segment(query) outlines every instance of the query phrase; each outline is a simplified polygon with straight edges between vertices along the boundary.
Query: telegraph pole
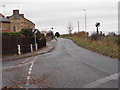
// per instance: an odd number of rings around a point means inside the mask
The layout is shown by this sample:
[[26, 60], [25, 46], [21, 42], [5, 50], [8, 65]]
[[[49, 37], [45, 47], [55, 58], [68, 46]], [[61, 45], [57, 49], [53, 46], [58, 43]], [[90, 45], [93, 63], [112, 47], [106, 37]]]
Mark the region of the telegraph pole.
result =
[[79, 32], [79, 20], [78, 22], [78, 34]]
[[83, 10], [85, 13], [85, 39], [87, 39], [87, 24], [86, 23], [87, 23], [86, 19], [87, 21], [86, 16], [86, 9]]
[[5, 15], [5, 5], [2, 5], [4, 10], [4, 17]]
[[85, 12], [85, 33], [87, 31], [87, 27], [86, 20], [86, 9], [82, 10]]
[[1, 3], [3, 11], [4, 17], [5, 15], [5, 2], [1, 1]]

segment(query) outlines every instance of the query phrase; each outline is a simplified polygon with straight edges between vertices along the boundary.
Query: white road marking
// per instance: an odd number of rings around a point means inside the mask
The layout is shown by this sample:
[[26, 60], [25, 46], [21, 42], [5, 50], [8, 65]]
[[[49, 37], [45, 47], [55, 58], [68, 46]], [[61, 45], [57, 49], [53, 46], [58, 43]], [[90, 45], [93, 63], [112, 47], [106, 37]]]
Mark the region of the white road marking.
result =
[[20, 64], [7, 67], [1, 69], [8, 69], [16, 67], [20, 67], [21, 66], [26, 65], [32, 62], [33, 61], [27, 62], [27, 61], [32, 58], [26, 58], [28, 59], [24, 59], [26, 60], [20, 63]]
[[111, 75], [107, 77], [99, 79], [93, 82], [87, 84], [82, 88], [96, 88], [101, 85], [109, 81], [114, 80], [118, 80], [118, 73]]
[[30, 63], [32, 63], [30, 62], [28, 63], [27, 63], [16, 65], [8, 67], [2, 68], [3, 69], [8, 69], [16, 67], [18, 67], [29, 64]]
[[31, 74], [31, 71], [29, 71], [29, 74]]
[[35, 61], [38, 57], [37, 55], [32, 61], [28, 62], [27, 61], [31, 58], [28, 58], [24, 61], [18, 65], [16, 65], [8, 67], [2, 68], [3, 69], [8, 69], [16, 67], [19, 67], [25, 65], [30, 64], [29, 71], [27, 77], [26, 85], [29, 86], [29, 82], [31, 75], [33, 66]]
[[30, 79], [30, 76], [28, 76], [27, 79]]
[[32, 69], [32, 64], [29, 69], [30, 72]]
[[29, 86], [29, 82], [31, 75], [33, 66], [35, 61], [38, 57], [37, 55], [32, 62], [31, 62], [28, 74], [26, 84], [27, 88]]

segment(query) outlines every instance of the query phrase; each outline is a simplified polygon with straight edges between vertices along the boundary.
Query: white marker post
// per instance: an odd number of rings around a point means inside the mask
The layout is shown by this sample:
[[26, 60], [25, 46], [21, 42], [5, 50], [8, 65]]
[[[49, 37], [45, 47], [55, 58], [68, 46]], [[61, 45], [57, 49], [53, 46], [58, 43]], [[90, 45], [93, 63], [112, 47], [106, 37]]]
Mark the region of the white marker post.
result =
[[36, 50], [38, 50], [38, 44], [37, 43], [35, 44]]
[[32, 44], [30, 44], [31, 50], [31, 52], [33, 52], [33, 48]]
[[20, 45], [18, 45], [18, 54], [21, 55]]

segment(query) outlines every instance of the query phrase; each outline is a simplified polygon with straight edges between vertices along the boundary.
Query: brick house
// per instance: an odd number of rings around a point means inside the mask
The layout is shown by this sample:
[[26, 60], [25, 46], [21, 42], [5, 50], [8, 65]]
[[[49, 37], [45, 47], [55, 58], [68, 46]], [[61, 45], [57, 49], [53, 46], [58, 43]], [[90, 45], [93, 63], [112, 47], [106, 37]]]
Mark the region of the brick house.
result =
[[11, 30], [14, 32], [18, 32], [25, 28], [35, 29], [35, 24], [29, 20], [24, 17], [24, 14], [19, 14], [19, 10], [13, 10], [13, 15], [9, 16], [7, 16], [7, 20], [8, 18], [11, 23]]
[[5, 16], [0, 13], [0, 31], [5, 32], [10, 32], [10, 22]]

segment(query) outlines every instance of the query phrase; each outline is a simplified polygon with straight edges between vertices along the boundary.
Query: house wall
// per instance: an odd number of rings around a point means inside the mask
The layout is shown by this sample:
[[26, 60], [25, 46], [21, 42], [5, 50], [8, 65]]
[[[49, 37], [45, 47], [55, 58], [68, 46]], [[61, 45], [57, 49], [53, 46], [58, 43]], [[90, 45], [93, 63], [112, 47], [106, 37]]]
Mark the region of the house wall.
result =
[[35, 24], [29, 20], [25, 18], [23, 14], [19, 14], [19, 10], [13, 10], [13, 15], [9, 17], [8, 18], [11, 23], [11, 30], [15, 32], [18, 32], [25, 28], [28, 28], [35, 29]]
[[7, 23], [1, 22], [0, 23], [0, 30], [10, 30], [10, 23], [9, 23], [5, 22]]

